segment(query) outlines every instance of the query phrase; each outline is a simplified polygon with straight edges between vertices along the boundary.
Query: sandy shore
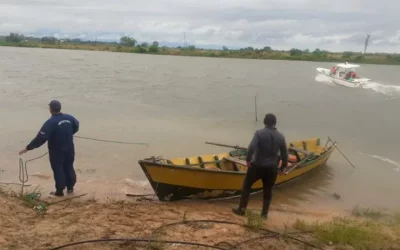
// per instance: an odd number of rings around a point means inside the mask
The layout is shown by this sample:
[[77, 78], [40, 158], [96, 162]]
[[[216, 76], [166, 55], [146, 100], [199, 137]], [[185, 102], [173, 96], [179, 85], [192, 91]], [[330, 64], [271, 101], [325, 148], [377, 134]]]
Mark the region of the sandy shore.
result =
[[[272, 204], [268, 220], [260, 220], [258, 203], [249, 206], [256, 216], [239, 217], [231, 212], [234, 203], [223, 201], [201, 201], [191, 200], [172, 202], [159, 202], [155, 196], [135, 197], [126, 196], [122, 200], [120, 196], [97, 197], [95, 192], [84, 193], [79, 190], [72, 194], [61, 197], [53, 197], [40, 193], [33, 187], [27, 187], [24, 195], [20, 196], [18, 188], [6, 189], [4, 185], [0, 185], [0, 245], [0, 249], [224, 249], [361, 249], [393, 249], [400, 249], [400, 214], [388, 217], [379, 211], [361, 209], [350, 211], [316, 210], [316, 208], [282, 205], [278, 202]], [[110, 242], [93, 242], [62, 248], [56, 248], [64, 245], [89, 240], [122, 239], [126, 238], [143, 240], [139, 242], [120, 241]], [[208, 245], [199, 246], [176, 244], [177, 241]], [[312, 232], [307, 225], [316, 225], [316, 223], [325, 223], [320, 227], [314, 227]], [[345, 242], [349, 244], [335, 244], [330, 241]], [[152, 241], [175, 241], [167, 243], [158, 243]], [[313, 248], [303, 242], [320, 247]], [[31, 194], [40, 194], [40, 197], [35, 197]]]
[[[91, 194], [66, 201], [62, 200], [83, 194], [78, 193], [58, 198], [43, 198], [47, 202], [62, 201], [48, 206], [43, 216], [33, 209], [20, 197], [15, 197], [2, 193], [0, 197], [0, 229], [0, 249], [51, 249], [65, 244], [87, 240], [115, 238], [133, 238], [193, 242], [217, 246], [224, 249], [228, 249], [244, 241], [262, 236], [265, 232], [257, 232], [246, 227], [247, 218], [233, 215], [231, 211], [232, 206], [220, 202], [188, 201], [168, 203], [159, 202], [151, 197], [141, 198], [130, 198], [124, 201], [118, 200], [98, 200]], [[298, 218], [309, 221], [322, 220], [329, 220], [336, 214], [331, 211], [321, 211], [305, 212], [300, 209], [278, 207], [274, 206], [271, 210], [269, 220], [263, 222], [265, 228], [280, 232], [296, 231], [290, 227]], [[276, 238], [269, 238], [246, 242], [237, 246], [237, 249], [270, 249], [266, 246], [275, 246], [271, 249], [304, 249], [303, 244]], [[141, 243], [113, 242], [111, 243], [93, 243], [69, 247], [64, 249], [145, 249], [149, 242]], [[237, 226], [223, 223], [186, 223], [170, 226], [156, 233], [153, 232], [161, 226], [171, 223], [189, 221], [194, 220], [214, 220], [237, 223]], [[209, 249], [204, 247], [187, 246], [172, 244], [165, 244], [159, 245], [152, 243], [153, 248], [162, 249]]]

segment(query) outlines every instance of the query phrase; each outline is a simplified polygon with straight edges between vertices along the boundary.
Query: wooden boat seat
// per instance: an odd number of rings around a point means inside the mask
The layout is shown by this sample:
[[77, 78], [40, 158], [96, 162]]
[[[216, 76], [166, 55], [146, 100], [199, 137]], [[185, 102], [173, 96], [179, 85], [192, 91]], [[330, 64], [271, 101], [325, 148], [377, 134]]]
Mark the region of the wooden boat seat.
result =
[[213, 155], [215, 156], [203, 156], [193, 157], [178, 159], [174, 159], [173, 165], [184, 166], [188, 166], [198, 168], [213, 169], [217, 170], [221, 169], [221, 161], [217, 155]]
[[214, 156], [199, 156], [198, 158], [200, 163], [200, 167], [202, 168], [209, 169], [217, 170], [219, 169], [216, 164]]
[[238, 164], [246, 166], [246, 164], [247, 166], [246, 161], [238, 159], [239, 158], [230, 157], [232, 156], [228, 156], [223, 158], [225, 159], [225, 160], [234, 162]]
[[289, 150], [299, 153], [301, 153], [307, 156], [311, 154], [311, 152], [306, 151], [306, 150], [295, 147], [290, 147]]
[[200, 168], [201, 166], [200, 161], [199, 163], [199, 158], [197, 157], [188, 157], [186, 161], [187, 163], [187, 165], [189, 165], [193, 167], [197, 167]]
[[[299, 161], [300, 161], [305, 157], [314, 157], [314, 153], [300, 148], [294, 147], [289, 147], [289, 151], [295, 152], [294, 153], [296, 156], [298, 160]], [[301, 157], [301, 155], [304, 155], [304, 157]]]
[[[228, 156], [223, 158], [225, 159], [225, 160], [233, 162], [240, 165], [240, 170], [238, 171], [244, 171], [246, 170], [247, 165], [246, 161], [238, 159], [239, 158], [230, 157], [232, 156]], [[293, 159], [292, 158], [289, 162], [288, 160], [288, 167], [293, 166], [291, 165], [297, 161], [293, 161]], [[282, 162], [283, 161], [280, 161], [279, 166], [280, 167]], [[290, 156], [289, 158], [291, 158]], [[235, 170], [237, 171], [239, 170]]]
[[235, 171], [247, 171], [247, 165], [246, 161], [238, 159], [239, 158], [235, 158], [230, 156], [225, 156], [223, 159], [227, 161], [229, 161], [233, 163], [234, 163]]
[[214, 155], [213, 157], [216, 162], [216, 167], [219, 169], [221, 169], [221, 163], [220, 159], [218, 155]]

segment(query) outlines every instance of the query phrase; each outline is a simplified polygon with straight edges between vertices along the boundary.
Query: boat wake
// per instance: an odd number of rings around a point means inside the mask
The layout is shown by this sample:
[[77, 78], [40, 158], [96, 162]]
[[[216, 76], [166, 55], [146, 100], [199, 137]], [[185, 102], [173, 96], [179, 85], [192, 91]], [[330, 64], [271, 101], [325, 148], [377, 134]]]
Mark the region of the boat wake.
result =
[[317, 74], [317, 76], [315, 78], [316, 81], [322, 83], [332, 86], [336, 85], [332, 82], [328, 76], [321, 74]]
[[382, 94], [389, 96], [400, 96], [400, 86], [392, 85], [388, 85], [382, 84], [375, 82], [369, 82], [362, 86], [363, 89], [369, 89]]
[[[375, 82], [369, 82], [359, 87], [361, 88], [371, 90], [378, 93], [388, 96], [397, 97], [395, 96], [400, 96], [400, 86], [396, 85], [387, 85]], [[315, 76], [315, 81], [326, 84], [332, 86], [337, 86], [333, 83], [329, 77], [322, 74], [317, 74], [316, 78]]]
[[395, 171], [398, 172], [400, 171], [400, 163], [397, 162], [388, 158], [382, 157], [384, 156], [374, 155], [359, 153], [365, 155], [366, 155], [370, 157], [381, 161], [384, 162], [391, 164], [394, 168]]

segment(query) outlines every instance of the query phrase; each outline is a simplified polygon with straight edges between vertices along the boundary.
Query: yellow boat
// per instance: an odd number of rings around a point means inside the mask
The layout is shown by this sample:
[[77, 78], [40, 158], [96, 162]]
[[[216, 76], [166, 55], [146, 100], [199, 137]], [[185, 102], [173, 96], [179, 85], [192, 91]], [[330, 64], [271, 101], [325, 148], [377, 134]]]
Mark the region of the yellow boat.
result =
[[[212, 155], [205, 155], [193, 157], [172, 159], [170, 160], [159, 157], [153, 157], [139, 161], [140, 165], [160, 201], [170, 201], [184, 199], [211, 199], [231, 197], [240, 195], [247, 168], [245, 160], [247, 149], [242, 147], [210, 143], [209, 144], [236, 148], [229, 152]], [[304, 175], [319, 167], [324, 165], [329, 158], [336, 146], [336, 142], [328, 140], [323, 148], [320, 144], [320, 138], [312, 138], [307, 140], [291, 142], [288, 146], [289, 154], [289, 162], [288, 167], [285, 173], [278, 176], [274, 186], [281, 185]], [[252, 193], [257, 192], [262, 190], [262, 182], [260, 180], [252, 185]]]

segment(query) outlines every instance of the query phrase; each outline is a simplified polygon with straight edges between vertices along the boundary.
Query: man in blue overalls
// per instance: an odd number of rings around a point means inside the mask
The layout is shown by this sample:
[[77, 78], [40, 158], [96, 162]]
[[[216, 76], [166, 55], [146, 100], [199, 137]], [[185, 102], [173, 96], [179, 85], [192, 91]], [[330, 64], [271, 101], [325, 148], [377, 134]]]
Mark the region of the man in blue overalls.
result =
[[67, 187], [67, 192], [72, 194], [76, 179], [76, 175], [73, 166], [75, 155], [73, 136], [79, 129], [79, 121], [70, 115], [61, 113], [61, 102], [54, 100], [49, 103], [49, 109], [52, 116], [44, 123], [36, 137], [22, 150], [19, 152], [20, 156], [30, 150], [32, 150], [41, 146], [48, 140], [49, 159], [54, 176], [56, 191], [51, 193], [52, 195], [59, 196], [63, 196], [65, 187]]

